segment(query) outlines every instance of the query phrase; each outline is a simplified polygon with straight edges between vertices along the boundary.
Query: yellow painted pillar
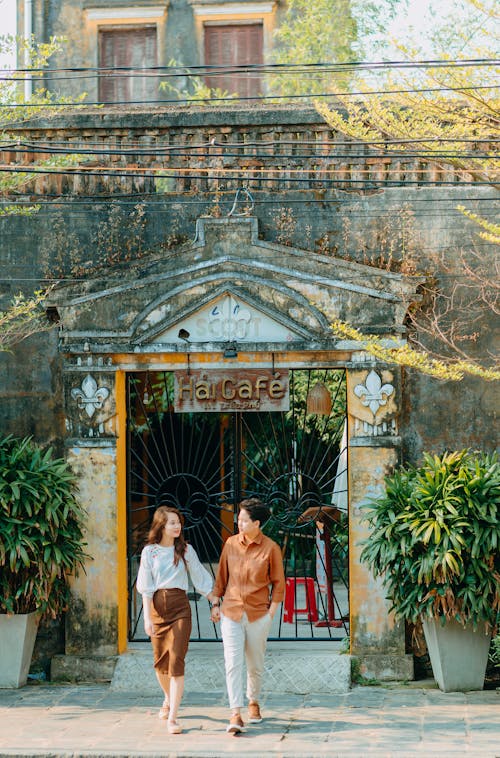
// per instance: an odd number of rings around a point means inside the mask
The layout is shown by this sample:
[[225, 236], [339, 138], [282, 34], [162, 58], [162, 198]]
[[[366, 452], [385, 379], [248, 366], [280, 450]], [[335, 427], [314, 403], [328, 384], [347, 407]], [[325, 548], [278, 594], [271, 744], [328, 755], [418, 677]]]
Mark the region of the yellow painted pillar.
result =
[[122, 653], [127, 649], [128, 629], [128, 601], [127, 542], [127, 432], [126, 379], [125, 371], [117, 371], [115, 383], [117, 421], [116, 426], [117, 441], [116, 450], [116, 461], [117, 483], [116, 491], [117, 533], [117, 562], [118, 622], [118, 652]]
[[350, 572], [349, 576], [350, 594], [350, 638], [351, 654], [359, 658], [363, 675], [380, 679], [413, 678], [412, 657], [405, 655], [404, 625], [395, 623], [380, 579], [375, 579], [369, 569], [359, 560], [363, 542], [370, 532], [364, 518], [364, 505], [384, 491], [384, 477], [398, 464], [400, 441], [398, 434], [398, 413], [401, 401], [399, 373], [375, 366], [368, 368], [347, 371], [349, 506], [349, 519], [350, 539], [349, 552]]
[[86, 532], [86, 552], [89, 556], [84, 569], [72, 582], [72, 601], [66, 617], [66, 656], [116, 656], [126, 645], [126, 571], [125, 476], [118, 466], [125, 466], [125, 406], [124, 377], [110, 368], [102, 359], [89, 356], [68, 363], [64, 377], [66, 424], [66, 456], [77, 478], [79, 489], [78, 496], [87, 513]]
[[81, 571], [72, 584], [72, 600], [66, 621], [66, 655], [90, 654], [103, 656], [116, 654], [118, 650], [118, 545], [116, 536], [117, 514], [117, 482], [116, 445], [114, 440], [77, 440], [67, 449], [67, 458], [78, 478], [79, 484], [79, 499], [87, 511], [86, 550], [90, 557], [85, 566], [85, 572]]

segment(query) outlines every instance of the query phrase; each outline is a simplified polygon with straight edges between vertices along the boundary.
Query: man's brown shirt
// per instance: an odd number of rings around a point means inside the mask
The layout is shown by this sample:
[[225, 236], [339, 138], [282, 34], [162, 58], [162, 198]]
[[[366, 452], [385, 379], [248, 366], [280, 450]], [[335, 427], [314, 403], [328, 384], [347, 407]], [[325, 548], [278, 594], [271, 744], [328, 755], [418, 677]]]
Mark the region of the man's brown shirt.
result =
[[250, 622], [257, 620], [267, 613], [271, 602], [279, 603], [283, 601], [285, 589], [285, 580], [281, 550], [276, 543], [260, 532], [254, 540], [248, 541], [241, 533], [228, 538], [223, 548], [213, 592], [218, 597], [224, 596], [223, 607], [223, 614], [234, 621], [240, 621], [245, 611]]

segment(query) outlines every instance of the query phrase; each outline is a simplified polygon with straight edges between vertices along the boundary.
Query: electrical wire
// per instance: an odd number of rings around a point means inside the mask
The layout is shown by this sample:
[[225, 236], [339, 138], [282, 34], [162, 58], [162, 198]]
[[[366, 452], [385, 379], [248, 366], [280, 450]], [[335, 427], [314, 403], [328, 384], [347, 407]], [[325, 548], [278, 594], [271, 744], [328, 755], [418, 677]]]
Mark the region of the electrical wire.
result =
[[[0, 165], [0, 173], [27, 175], [41, 175], [92, 176], [104, 178], [153, 179], [175, 179], [192, 180], [197, 179], [205, 181], [230, 180], [241, 181], [243, 176], [247, 182], [295, 184], [312, 184], [318, 187], [337, 185], [362, 185], [368, 188], [394, 186], [447, 186], [460, 184], [462, 186], [492, 186], [492, 181], [466, 180], [456, 175], [454, 179], [407, 179], [407, 174], [422, 174], [422, 168], [386, 169], [384, 174], [398, 174], [400, 178], [392, 179], [370, 177], [362, 179], [348, 178], [333, 178], [329, 179], [324, 177], [345, 172], [342, 167], [331, 169], [312, 167], [293, 169], [286, 167], [276, 167], [266, 168], [262, 167], [240, 168], [190, 168], [146, 167], [142, 169], [138, 166], [128, 171], [121, 168], [114, 169], [110, 167], [99, 169], [93, 167], [86, 169], [84, 165], [77, 168], [29, 168]], [[288, 175], [292, 174], [305, 174], [314, 172], [315, 178], [306, 178]], [[368, 173], [372, 170], [356, 166], [356, 174]], [[277, 173], [286, 173], [287, 177], [270, 176]], [[401, 179], [402, 172], [406, 177]]]
[[[212, 199], [206, 198], [197, 200], [163, 199], [161, 195], [156, 195], [161, 199], [155, 200], [117, 200], [114, 196], [103, 198], [94, 195], [88, 201], [77, 196], [70, 200], [60, 196], [53, 196], [57, 200], [44, 201], [44, 196], [31, 195], [31, 199], [0, 199], [0, 206], [26, 206], [39, 205], [44, 212], [60, 212], [60, 206], [67, 206], [73, 208], [72, 215], [80, 213], [80, 207], [91, 207], [96, 214], [109, 213], [109, 206], [132, 207], [142, 206], [147, 208], [147, 214], [162, 214], [164, 206], [204, 206], [213, 207], [214, 203]], [[347, 215], [341, 216], [339, 220], [350, 218], [387, 219], [387, 214], [408, 210], [405, 204], [374, 212], [366, 211], [358, 212], [352, 209], [353, 200], [343, 200], [323, 198], [319, 199], [312, 198], [297, 200], [277, 197], [272, 200], [255, 198], [255, 205], [262, 206], [268, 205], [285, 207], [295, 205], [306, 206], [312, 203], [323, 205], [331, 205], [340, 206], [344, 204], [350, 207], [340, 209]], [[425, 210], [425, 218], [456, 218], [462, 215], [455, 206], [448, 208], [440, 208], [434, 212]], [[498, 209], [498, 204], [489, 206], [481, 206], [481, 213], [494, 212]], [[234, 190], [230, 193], [232, 199], [221, 199], [218, 204], [230, 206], [233, 202]], [[419, 201], [435, 204], [434, 199], [428, 198]], [[476, 198], [476, 202], [480, 200], [491, 201], [491, 198]], [[304, 210], [303, 216], [308, 217], [309, 211]], [[466, 198], [462, 201], [472, 202], [470, 198]], [[86, 212], [82, 210], [81, 215], [87, 216]], [[454, 227], [439, 227], [454, 230]], [[458, 203], [458, 199], [450, 202]]]
[[[141, 193], [140, 197], [135, 196], [132, 200], [130, 194], [122, 195], [99, 194], [70, 196], [51, 194], [30, 194], [28, 199], [14, 195], [11, 199], [0, 199], [0, 205], [11, 206], [25, 206], [40, 205], [44, 211], [58, 211], [60, 206], [91, 206], [96, 213], [106, 213], [109, 205], [130, 206], [147, 205], [148, 213], [162, 213], [162, 209], [156, 210], [153, 206], [187, 206], [214, 205], [214, 201], [205, 195], [230, 195], [232, 199], [221, 199], [219, 204], [225, 203], [229, 206], [233, 202], [234, 189], [228, 190], [221, 189], [204, 192], [205, 198], [186, 200], [176, 195], [159, 193]], [[440, 203], [453, 203], [451, 208], [439, 208], [435, 214], [425, 209], [425, 217], [456, 217], [460, 212], [456, 210], [456, 202], [476, 203], [496, 202], [490, 197], [424, 198], [415, 197], [396, 206], [392, 205], [376, 214], [366, 211], [358, 213], [352, 210], [353, 200], [351, 194], [349, 197], [329, 198], [325, 196], [296, 199], [278, 196], [273, 199], [255, 199], [256, 205], [305, 206], [315, 203], [322, 206], [333, 205], [348, 213], [349, 217], [386, 218], [388, 213], [395, 213], [408, 210], [408, 204], [415, 205], [429, 203], [433, 206]], [[488, 211], [496, 211], [498, 203], [491, 206], [481, 205], [481, 213]], [[316, 190], [297, 190], [301, 192], [316, 193]], [[265, 191], [257, 189], [254, 194]], [[344, 210], [343, 205], [349, 206]], [[104, 204], [107, 208], [100, 208]]]
[[[338, 228], [329, 230], [329, 234], [341, 233], [342, 226], [343, 222], [355, 219], [365, 219], [370, 222], [375, 221], [387, 221], [387, 214], [373, 214], [350, 213], [337, 219]], [[435, 214], [426, 214], [426, 218], [449, 220], [457, 219], [460, 215], [458, 211], [454, 214], [445, 215]], [[72, 210], [70, 219], [79, 218], [89, 218], [89, 211], [82, 208]], [[165, 216], [165, 210], [147, 208], [147, 218], [155, 216]], [[450, 226], [439, 224], [439, 232], [451, 232], [456, 231], [456, 225]], [[43, 213], [57, 214], [61, 212], [61, 208], [43, 207]], [[105, 210], [92, 209], [93, 214], [100, 217], [107, 218]], [[415, 232], [421, 234], [426, 231], [425, 227], [418, 226], [415, 222]], [[208, 209], [214, 205], [207, 201], [198, 204]], [[297, 214], [297, 219], [309, 219], [308, 213]], [[18, 204], [19, 203], [6, 203], [7, 207]], [[255, 202], [255, 206], [261, 207], [264, 204]], [[229, 202], [226, 202], [227, 210], [230, 206]], [[405, 228], [404, 223], [402, 225], [403, 231]], [[27, 207], [33, 206], [31, 202]], [[394, 213], [399, 212], [395, 209]], [[221, 215], [227, 215], [227, 212]], [[42, 212], [41, 207], [39, 212]]]
[[344, 97], [349, 98], [353, 97], [408, 94], [426, 94], [440, 92], [459, 92], [499, 89], [500, 84], [474, 86], [423, 88], [387, 90], [373, 90], [353, 92], [328, 92], [309, 94], [259, 95], [241, 96], [236, 94], [228, 96], [213, 96], [197, 98], [189, 96], [184, 98], [180, 97], [170, 98], [139, 100], [87, 101], [83, 102], [73, 101], [68, 102], [20, 103], [0, 103], [0, 108], [58, 108], [62, 110], [69, 107], [81, 108], [91, 106], [130, 106], [147, 105], [151, 107], [156, 107], [160, 105], [210, 103], [226, 103], [276, 101]]
[[[34, 84], [39, 83], [45, 87], [47, 83], [58, 84], [69, 82], [75, 82], [97, 81], [109, 79], [116, 81], [149, 80], [165, 82], [170, 79], [180, 79], [189, 81], [193, 78], [202, 79], [207, 86], [213, 88], [217, 87], [217, 80], [212, 86], [210, 79], [228, 79], [232, 81], [257, 82], [264, 80], [267, 74], [274, 76], [284, 77], [290, 74], [295, 78], [299, 76], [303, 78], [305, 84], [309, 79], [314, 82], [328, 74], [345, 73], [329, 69], [324, 69], [319, 72], [308, 70], [284, 72], [241, 70], [237, 69], [223, 68], [219, 70], [196, 73], [181, 71], [177, 73], [162, 72], [149, 69], [145, 70], [139, 68], [127, 69], [111, 68], [100, 71], [63, 76], [59, 74], [53, 75], [53, 69], [46, 69], [42, 75], [33, 76], [29, 74], [8, 76], [0, 76], [0, 82], [17, 85], [28, 80]], [[178, 88], [173, 84], [169, 87], [174, 90]]]
[[[215, 137], [209, 141], [189, 144], [189, 149], [193, 151], [204, 148], [237, 148], [244, 149], [256, 147], [265, 148], [286, 145], [310, 145], [318, 147], [359, 146], [370, 147], [374, 145], [388, 146], [388, 145], [442, 143], [461, 144], [495, 144], [500, 142], [500, 138], [462, 138], [431, 137], [415, 139], [400, 139], [392, 138], [366, 141], [352, 139], [318, 140], [288, 139], [236, 142], [228, 142], [218, 141]], [[52, 140], [29, 141], [18, 139], [4, 139], [0, 138], [0, 149], [6, 150], [3, 144], [16, 146], [25, 145], [33, 148], [35, 152], [38, 145], [55, 146], [68, 146], [68, 140], [61, 141]], [[120, 145], [127, 146], [127, 153], [136, 154], [139, 147], [135, 141], [120, 140]], [[177, 150], [185, 146], [170, 144], [156, 147], [154, 151], [167, 152]], [[83, 144], [87, 146], [102, 146], [103, 142], [84, 139]], [[111, 139], [116, 140], [116, 135], [111, 134]], [[75, 148], [75, 152], [82, 152]], [[135, 140], [144, 138], [140, 136]], [[323, 125], [328, 130], [327, 124]]]
[[91, 73], [98, 72], [121, 71], [125, 72], [134, 71], [181, 71], [180, 76], [188, 72], [198, 75], [205, 72], [238, 71], [288, 71], [295, 74], [299, 69], [316, 70], [321, 70], [325, 68], [335, 71], [356, 70], [384, 70], [397, 68], [408, 69], [435, 68], [457, 68], [483, 66], [500, 66], [500, 59], [494, 58], [469, 58], [451, 60], [443, 59], [429, 59], [418, 61], [363, 61], [300, 63], [295, 64], [285, 63], [242, 64], [225, 66], [221, 64], [205, 64], [188, 66], [183, 64], [150, 66], [84, 67], [25, 68], [7, 69], [11, 73], [26, 73], [87, 72]]
[[[314, 158], [326, 160], [330, 157], [338, 159], [388, 158], [392, 159], [423, 158], [442, 159], [465, 158], [474, 160], [489, 159], [493, 157], [490, 153], [456, 152], [435, 152], [431, 151], [418, 153], [404, 152], [400, 153], [392, 152], [376, 154], [368, 152], [360, 153], [332, 153], [331, 156], [324, 153], [277, 153], [273, 154], [252, 152], [248, 157], [272, 160], [281, 159], [300, 159]], [[16, 154], [89, 155], [155, 156], [164, 154], [179, 157], [188, 157], [193, 155], [193, 148], [173, 147], [166, 149], [143, 149], [139, 148], [122, 150], [116, 149], [101, 149], [50, 147], [37, 146], [33, 147], [21, 147], [14, 143], [4, 146], [0, 145], [0, 150]], [[220, 157], [212, 151], [219, 147], [207, 142], [205, 152], [201, 152], [202, 148], [197, 148], [196, 157], [205, 158], [215, 158]], [[224, 151], [222, 157], [245, 158], [241, 154]]]
[[[491, 186], [491, 182], [439, 181], [399, 181], [368, 179], [355, 180], [350, 178], [345, 180], [304, 179], [291, 177], [282, 178], [262, 176], [264, 172], [286, 171], [288, 173], [305, 173], [311, 171], [310, 167], [295, 169], [273, 167], [268, 169], [252, 168], [251, 173], [257, 172], [258, 176], [248, 176], [249, 170], [216, 168], [217, 176], [212, 175], [212, 168], [202, 169], [200, 174], [193, 173], [201, 169], [170, 169], [151, 167], [141, 169], [142, 173], [135, 173], [138, 169], [124, 173], [121, 169], [103, 171], [72, 169], [56, 170], [2, 167], [1, 172], [28, 174], [63, 174], [68, 175], [135, 178], [154, 175], [156, 179], [162, 177], [162, 171], [166, 178], [212, 180], [217, 179], [233, 181], [239, 177], [232, 174], [243, 174], [251, 182], [266, 182], [329, 184], [362, 184], [370, 190], [375, 183], [384, 186], [427, 185], [432, 186], [445, 184], [457, 186], [472, 185], [478, 186], [482, 185]], [[496, 66], [500, 62], [496, 60], [482, 59], [462, 61], [380, 62], [381, 63], [352, 62], [348, 64], [314, 64], [305, 68], [302, 64], [271, 65], [225, 68], [219, 67], [177, 67], [181, 70], [177, 73], [172, 71], [172, 67], [158, 67], [143, 69], [148, 72], [157, 71], [165, 71], [164, 77], [184, 77], [193, 75], [214, 76], [223, 74], [275, 73], [296, 75], [300, 73], [316, 74], [353, 70], [387, 70], [391, 68], [456, 68], [470, 66]], [[323, 93], [312, 95], [301, 94], [293, 96], [266, 96], [239, 98], [209, 98], [214, 102], [258, 101], [282, 99], [293, 100], [304, 98], [336, 97], [340, 94], [350, 97], [366, 95], [380, 95], [443, 92], [464, 92], [470, 90], [495, 90], [499, 85], [483, 85], [478, 87], [449, 87], [390, 90], [373, 90], [366, 92], [342, 93]], [[54, 149], [54, 142], [50, 148], [32, 148], [19, 149], [19, 143], [11, 143], [1, 148], [5, 151], [10, 146], [10, 152], [83, 154], [88, 155], [152, 155], [171, 154], [181, 157], [190, 156], [199, 147], [190, 145], [189, 150], [172, 145], [147, 150], [139, 149], [134, 144], [128, 152], [115, 150], [99, 150], [91, 151], [87, 149]], [[490, 157], [484, 154], [450, 153], [434, 153], [430, 151], [423, 153], [405, 153], [400, 156], [390, 152], [378, 157], [390, 157], [391, 159], [428, 157], [441, 159], [457, 157], [477, 159]], [[436, 142], [441, 145], [446, 143], [459, 144], [478, 144], [478, 140], [464, 140], [431, 138], [431, 140], [380, 140], [369, 145], [379, 144], [384, 146]], [[268, 143], [204, 143], [200, 146], [207, 149], [230, 146], [245, 150], [250, 147], [281, 146], [288, 144], [298, 146], [292, 139]], [[278, 154], [272, 155], [262, 154], [242, 156], [237, 153], [224, 153], [224, 157], [252, 158], [261, 157], [274, 161], [281, 158], [326, 158], [325, 154]], [[104, 196], [95, 195], [87, 196], [78, 196], [70, 200], [62, 200], [60, 195], [40, 195], [45, 200], [51, 197], [59, 199], [54, 205], [54, 210], [61, 204], [73, 205], [77, 203], [95, 206], [96, 200], [102, 200]], [[21, 278], [11, 277], [0, 279], [4, 283], [25, 282], [68, 282], [87, 281], [88, 277]], [[53, 77], [54, 73], [65, 72], [93, 74], [99, 76], [109, 76], [110, 68], [84, 68], [78, 69], [36, 69], [46, 76]], [[466, 198], [412, 198], [410, 203], [419, 202], [443, 202], [454, 203], [461, 200], [469, 202], [491, 202], [491, 198], [480, 197]], [[187, 206], [211, 205], [209, 200], [161, 199], [153, 201], [159, 205]], [[341, 145], [362, 145], [368, 147], [363, 141], [349, 141], [325, 143], [300, 141], [300, 145], [311, 144], [321, 148], [328, 144], [337, 147]], [[256, 199], [258, 205], [292, 204], [303, 204], [317, 200], [262, 200]], [[386, 213], [370, 214], [365, 212], [357, 213], [349, 211], [349, 218], [387, 218]], [[109, 201], [138, 205], [144, 196], [141, 192], [141, 199], [122, 200], [123, 196], [107, 195]], [[184, 102], [207, 102], [202, 99], [190, 99], [161, 100], [152, 104], [171, 103], [178, 105]], [[140, 76], [138, 67], [121, 67], [112, 70], [117, 73], [133, 72], [134, 76]], [[52, 107], [84, 107], [101, 103], [65, 103], [64, 106], [53, 102]], [[10, 105], [0, 105], [0, 107], [46, 108], [48, 104], [31, 105], [18, 103]], [[352, 204], [352, 200], [321, 198], [318, 202], [338, 205], [342, 202]], [[131, 105], [144, 104], [143, 101], [117, 101], [109, 105]], [[428, 246], [433, 250], [445, 250], [456, 251], [457, 246]], [[371, 157], [370, 154], [356, 155], [335, 155], [334, 157], [357, 158]], [[20, 204], [33, 202], [26, 200], [14, 201], [0, 200], [2, 204]], [[491, 242], [474, 243], [474, 247], [492, 247]], [[16, 73], [26, 73], [31, 75], [36, 70], [18, 69]], [[422, 168], [409, 169], [405, 168], [403, 173], [421, 172]], [[343, 169], [325, 170], [320, 173], [330, 174]], [[160, 210], [149, 210], [152, 201], [148, 200], [148, 212], [160, 213]], [[200, 157], [214, 157], [208, 152], [202, 154], [196, 153]], [[488, 138], [487, 143], [494, 144], [499, 140]], [[43, 210], [52, 209], [45, 201]], [[440, 217], [447, 215], [441, 211], [434, 215]], [[446, 210], [456, 215], [457, 211], [451, 208]], [[234, 194], [233, 190], [227, 190], [227, 194]], [[357, 173], [366, 169], [356, 168]], [[456, 227], [441, 227], [445, 229], [453, 229]], [[394, 173], [401, 173], [400, 169], [396, 169]], [[130, 193], [124, 197], [130, 198]], [[481, 143], [487, 142], [482, 138]], [[384, 173], [391, 173], [391, 169]], [[83, 199], [89, 197], [88, 202]]]

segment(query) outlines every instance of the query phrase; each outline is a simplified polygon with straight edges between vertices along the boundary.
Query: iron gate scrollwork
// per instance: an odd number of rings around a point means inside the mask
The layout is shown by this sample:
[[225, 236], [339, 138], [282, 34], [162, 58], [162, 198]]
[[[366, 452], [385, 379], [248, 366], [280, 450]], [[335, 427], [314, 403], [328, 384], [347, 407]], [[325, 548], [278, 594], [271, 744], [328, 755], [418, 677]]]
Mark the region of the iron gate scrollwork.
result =
[[[173, 372], [145, 372], [129, 374], [127, 383], [128, 451], [127, 491], [130, 640], [144, 640], [141, 599], [135, 588], [140, 555], [155, 508], [165, 503], [179, 508], [185, 517], [185, 534], [206, 567], [214, 575], [224, 540], [236, 531], [237, 505], [242, 498], [258, 495], [268, 504], [272, 516], [262, 529], [282, 547], [286, 578], [286, 599], [271, 631], [271, 639], [339, 639], [348, 634], [348, 535], [345, 372], [341, 370], [290, 369], [290, 410], [285, 412], [175, 413]], [[207, 601], [192, 590], [193, 640], [218, 640], [218, 629], [210, 622]], [[309, 402], [317, 388], [326, 395], [326, 404], [318, 407]]]

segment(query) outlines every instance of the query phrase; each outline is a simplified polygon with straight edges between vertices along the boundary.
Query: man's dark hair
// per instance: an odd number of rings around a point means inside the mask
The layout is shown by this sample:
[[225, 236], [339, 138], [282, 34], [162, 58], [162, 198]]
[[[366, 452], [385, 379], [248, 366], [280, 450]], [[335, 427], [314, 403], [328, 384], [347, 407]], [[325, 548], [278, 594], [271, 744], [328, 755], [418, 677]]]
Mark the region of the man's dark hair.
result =
[[270, 517], [270, 510], [259, 498], [253, 497], [242, 500], [239, 504], [239, 510], [243, 509], [247, 511], [252, 521], [259, 521], [262, 526]]

